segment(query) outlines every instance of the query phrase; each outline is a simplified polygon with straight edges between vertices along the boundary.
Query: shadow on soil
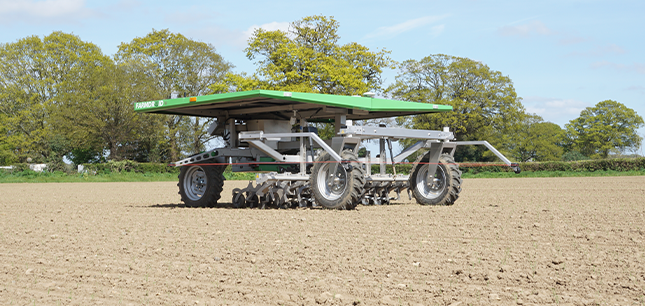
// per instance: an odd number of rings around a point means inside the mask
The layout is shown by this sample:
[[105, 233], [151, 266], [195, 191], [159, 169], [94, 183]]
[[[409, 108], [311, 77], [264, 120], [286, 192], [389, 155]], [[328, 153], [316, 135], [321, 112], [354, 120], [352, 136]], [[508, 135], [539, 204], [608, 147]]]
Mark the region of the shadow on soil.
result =
[[[312, 207], [302, 208], [297, 206], [289, 207], [284, 207], [266, 206], [265, 208], [255, 207], [234, 207], [232, 203], [219, 203], [213, 207], [193, 207], [180, 203], [173, 203], [171, 204], [157, 204], [146, 206], [136, 206], [132, 205], [128, 207], [137, 208], [167, 208], [171, 209], [180, 208], [188, 208], [186, 209], [195, 208], [222, 209], [325, 209], [321, 207]], [[406, 203], [398, 202], [393, 202], [389, 204], [383, 204], [382, 206], [393, 206], [406, 205]], [[364, 206], [380, 206], [382, 205], [364, 205], [358, 204], [357, 208]], [[437, 206], [432, 206], [428, 205], [431, 207], [435, 207]]]
[[130, 207], [135, 207], [156, 208], [168, 208], [172, 209], [177, 208], [209, 208], [213, 209], [222, 208], [234, 208], [232, 203], [218, 203], [218, 205], [213, 207], [193, 207], [180, 203], [174, 203], [170, 204], [157, 204], [146, 206], [132, 206]]

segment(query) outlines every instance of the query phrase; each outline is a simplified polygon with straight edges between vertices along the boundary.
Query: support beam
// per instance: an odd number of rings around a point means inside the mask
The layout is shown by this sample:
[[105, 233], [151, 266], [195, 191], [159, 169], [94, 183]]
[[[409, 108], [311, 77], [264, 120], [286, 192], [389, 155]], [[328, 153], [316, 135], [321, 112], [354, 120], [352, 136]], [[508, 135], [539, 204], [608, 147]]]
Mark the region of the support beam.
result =
[[321, 147], [324, 151], [328, 152], [333, 159], [337, 161], [341, 161], [341, 156], [337, 153], [318, 136], [314, 133], [308, 132], [310, 133], [264, 133], [261, 131], [253, 131], [249, 132], [242, 132], [239, 136], [240, 140], [248, 142], [256, 139], [260, 140], [270, 138], [298, 137], [309, 137]]
[[[306, 175], [306, 167], [307, 155], [305, 141], [305, 137], [299, 137], [300, 143], [300, 174], [302, 175]], [[306, 120], [302, 117], [300, 120], [300, 132], [302, 132], [307, 124]]]
[[346, 125], [346, 114], [335, 114], [335, 120], [334, 125], [335, 131], [335, 135], [337, 135], [340, 131], [342, 125]]
[[443, 142], [433, 142], [431, 144], [429, 154], [427, 178], [426, 181], [429, 186], [434, 184], [434, 175], [437, 169], [439, 161], [439, 158], [442, 152], [443, 146]]
[[229, 118], [228, 124], [229, 138], [230, 148], [236, 148], [239, 146], [238, 143], [238, 134], [236, 130], [235, 122], [235, 118]]
[[385, 176], [386, 172], [386, 165], [387, 159], [386, 161], [385, 142], [385, 138], [380, 138], [379, 141], [379, 154], [380, 174]]
[[279, 111], [285, 111], [300, 110], [313, 109], [320, 108], [320, 106], [315, 104], [293, 104], [291, 105], [283, 105], [267, 107], [256, 107], [240, 109], [230, 110], [228, 115], [245, 115], [255, 113], [267, 113]]
[[275, 160], [276, 161], [281, 161], [279, 162], [285, 161], [285, 156], [276, 151], [272, 148], [261, 141], [259, 140], [247, 140], [250, 146], [251, 146], [259, 150]]
[[426, 145], [426, 141], [418, 141], [413, 145], [404, 150], [394, 157], [394, 161], [395, 163], [399, 163], [403, 161], [406, 158], [425, 146]]

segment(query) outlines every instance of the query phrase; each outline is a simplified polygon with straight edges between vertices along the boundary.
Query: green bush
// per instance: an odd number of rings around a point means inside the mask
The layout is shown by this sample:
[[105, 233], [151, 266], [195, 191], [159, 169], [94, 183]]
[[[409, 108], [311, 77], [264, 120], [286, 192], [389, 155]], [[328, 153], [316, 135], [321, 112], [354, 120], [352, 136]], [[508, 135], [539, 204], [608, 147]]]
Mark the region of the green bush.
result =
[[99, 163], [81, 164], [89, 173], [103, 174], [127, 172], [144, 173], [178, 173], [180, 168], [173, 167], [163, 163], [138, 163], [134, 161], [126, 160], [121, 161], [109, 161], [106, 163]]
[[570, 151], [562, 155], [562, 157], [561, 157], [563, 161], [574, 161], [585, 160], [590, 159], [581, 153], [577, 151], [573, 150], [575, 151]]
[[645, 158], [641, 158], [619, 159], [621, 158], [613, 159], [590, 160], [566, 162], [555, 161], [551, 162], [541, 162], [521, 163], [520, 166], [523, 171], [532, 171], [536, 172], [541, 171], [562, 171], [583, 172], [606, 171], [626, 171], [641, 170], [645, 169]]
[[[161, 181], [176, 180], [181, 167], [174, 167], [161, 163], [139, 163], [131, 161], [118, 161], [105, 163], [89, 164], [83, 164], [88, 171], [82, 174], [72, 174], [59, 171], [53, 171], [35, 172], [29, 169], [29, 164], [25, 163], [13, 164], [14, 168], [0, 170], [0, 177], [3, 182], [42, 182], [65, 181], [125, 181]], [[519, 163], [523, 173], [532, 176], [566, 176], [605, 175], [610, 172], [614, 175], [621, 175], [621, 173], [633, 173], [629, 175], [640, 175], [645, 169], [645, 157], [637, 158], [621, 158], [597, 160], [588, 160], [567, 162], [561, 161]], [[499, 163], [460, 163], [460, 168], [466, 177], [516, 177], [511, 168]], [[255, 180], [255, 173], [248, 173], [232, 172], [230, 165], [225, 169], [224, 176], [229, 180]], [[397, 174], [408, 174], [414, 164], [403, 164], [395, 166]], [[372, 164], [371, 170], [373, 174], [379, 173], [379, 164]], [[393, 174], [392, 166], [386, 166], [386, 173]]]
[[146, 173], [177, 173], [179, 172], [179, 168], [167, 165], [168, 164], [158, 163], [139, 163], [136, 169], [137, 172]]
[[[536, 162], [531, 162], [519, 163], [521, 170], [526, 171], [538, 172], [545, 171], [551, 172], [556, 171], [581, 172], [608, 171], [632, 171], [645, 170], [645, 159], [644, 157], [626, 159], [622, 158], [595, 160], [572, 161], [568, 162], [562, 161]], [[465, 162], [459, 164], [460, 170], [464, 173], [474, 174], [483, 173], [514, 172], [511, 168], [500, 162], [492, 163], [477, 163]], [[414, 164], [404, 164], [395, 166], [397, 174], [408, 174]], [[373, 174], [379, 173], [380, 169], [379, 164], [372, 164], [371, 170]], [[386, 174], [393, 174], [392, 166], [386, 166]]]

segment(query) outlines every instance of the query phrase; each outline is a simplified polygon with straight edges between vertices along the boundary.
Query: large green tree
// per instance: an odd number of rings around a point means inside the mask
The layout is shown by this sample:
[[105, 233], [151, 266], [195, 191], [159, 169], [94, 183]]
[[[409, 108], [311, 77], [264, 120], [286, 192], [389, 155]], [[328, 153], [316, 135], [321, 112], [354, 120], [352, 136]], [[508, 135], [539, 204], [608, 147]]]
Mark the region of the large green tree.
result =
[[[158, 95], [155, 99], [170, 99], [174, 92], [180, 96], [197, 96], [212, 92], [209, 88], [212, 84], [221, 82], [223, 77], [233, 66], [227, 62], [217, 53], [213, 45], [193, 40], [177, 33], [173, 33], [166, 29], [158, 31], [154, 30], [144, 37], [138, 37], [127, 43], [122, 43], [119, 47], [116, 57], [119, 62], [130, 61], [139, 61], [151, 68], [148, 73], [155, 80], [158, 90]], [[184, 151], [191, 152], [201, 151], [206, 143], [212, 138], [207, 135], [206, 129], [213, 120], [201, 118], [169, 115], [165, 117], [165, 136], [169, 145], [170, 154], [170, 160], [178, 160]]]
[[[437, 54], [418, 60], [409, 60], [402, 63], [399, 73], [394, 84], [385, 91], [394, 98], [399, 100], [449, 105], [453, 106], [453, 112], [415, 116], [398, 119], [399, 124], [412, 128], [420, 129], [437, 130], [447, 126], [455, 133], [458, 140], [486, 140], [504, 149], [502, 141], [503, 135], [511, 133], [520, 126], [526, 115], [521, 100], [517, 95], [510, 78], [480, 62], [466, 58]], [[471, 147], [463, 147], [456, 151], [458, 160], [485, 160], [494, 158], [491, 154], [481, 148]]]
[[0, 113], [0, 165], [9, 165], [17, 161], [17, 156], [15, 150], [16, 149], [11, 139], [12, 137], [8, 124], [7, 115]]
[[255, 78], [259, 80], [259, 85], [266, 89], [271, 89], [344, 95], [356, 95], [372, 90], [380, 89], [382, 82], [381, 74], [384, 68], [389, 66], [393, 63], [388, 56], [389, 52], [384, 50], [376, 52], [371, 51], [366, 47], [354, 42], [341, 45], [339, 41], [340, 37], [338, 33], [339, 23], [333, 17], [319, 16], [310, 16], [290, 23], [288, 31], [267, 31], [260, 28], [256, 29], [249, 41], [249, 45], [245, 50], [250, 60], [255, 60], [258, 67]]
[[[359, 95], [369, 91], [381, 91], [383, 69], [393, 67], [394, 63], [389, 57], [389, 52], [385, 50], [373, 51], [366, 47], [355, 42], [340, 44], [339, 23], [333, 17], [321, 16], [310, 16], [290, 23], [288, 31], [256, 29], [249, 40], [249, 45], [245, 50], [248, 59], [256, 61], [257, 69], [251, 77], [244, 74], [229, 74], [224, 82], [212, 87], [214, 92], [239, 91], [262, 89], [344, 95]], [[333, 132], [329, 125], [319, 125], [321, 136], [325, 138], [332, 136]]]
[[153, 78], [147, 74], [148, 68], [142, 62], [132, 61], [124, 61], [118, 65], [111, 62], [87, 75], [82, 81], [86, 86], [79, 88], [78, 92], [62, 94], [60, 98], [61, 104], [53, 114], [57, 124], [66, 131], [66, 137], [75, 149], [72, 153], [72, 160], [82, 161], [81, 155], [91, 160], [105, 152], [109, 152], [108, 158], [113, 160], [132, 159], [141, 161], [160, 160], [151, 155], [156, 148], [158, 152], [159, 141], [163, 133], [162, 116], [149, 114], [137, 114], [132, 109], [132, 101], [143, 101], [153, 99], [158, 93]]
[[593, 107], [588, 107], [581, 112], [579, 117], [569, 122], [566, 126], [567, 132], [575, 149], [584, 155], [594, 158], [607, 158], [610, 153], [620, 153], [627, 150], [636, 150], [642, 145], [642, 138], [638, 135], [637, 130], [644, 126], [644, 119], [633, 110], [618, 102], [611, 100], [605, 100], [597, 104]]
[[510, 134], [503, 138], [512, 158], [516, 161], [520, 162], [535, 161], [545, 161], [560, 160], [563, 152], [563, 141], [565, 134], [562, 128], [554, 123], [548, 122], [544, 122], [541, 117], [533, 114], [525, 116], [520, 125]]
[[59, 159], [70, 149], [61, 135], [61, 130], [54, 128], [53, 120], [50, 116], [55, 108], [61, 105], [61, 94], [73, 94], [86, 85], [79, 81], [99, 67], [109, 63], [110, 59], [104, 56], [96, 45], [83, 41], [77, 36], [60, 32], [55, 32], [43, 38], [32, 36], [21, 39], [14, 43], [0, 44], [0, 111], [4, 116], [4, 124], [8, 136], [5, 140], [15, 156], [22, 161], [29, 157], [42, 162], [54, 157]]

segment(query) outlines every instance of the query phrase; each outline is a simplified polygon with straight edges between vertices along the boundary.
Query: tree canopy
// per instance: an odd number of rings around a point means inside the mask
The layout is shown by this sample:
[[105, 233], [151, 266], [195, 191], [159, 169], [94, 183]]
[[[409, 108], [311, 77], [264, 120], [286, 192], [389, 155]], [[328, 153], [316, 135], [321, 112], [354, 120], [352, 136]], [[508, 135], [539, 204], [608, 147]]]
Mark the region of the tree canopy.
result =
[[[354, 42], [340, 45], [339, 24], [333, 17], [319, 16], [310, 16], [290, 23], [288, 31], [269, 31], [259, 28], [255, 30], [245, 51], [248, 59], [256, 61], [257, 69], [253, 75], [239, 74], [228, 74], [224, 82], [210, 88], [215, 92], [240, 91], [259, 89], [344, 95], [360, 95], [369, 91], [381, 91], [383, 68], [394, 68], [395, 62], [389, 58], [389, 50], [370, 51], [367, 47]], [[319, 134], [324, 138], [330, 138], [333, 134], [333, 128], [327, 124], [315, 124], [319, 129]]]
[[29, 156], [38, 161], [46, 161], [52, 153], [62, 156], [66, 148], [64, 139], [54, 144], [54, 140], [60, 140], [61, 131], [55, 128], [55, 120], [50, 117], [55, 109], [61, 105], [62, 96], [73, 95], [86, 85], [79, 81], [109, 63], [110, 59], [102, 54], [98, 46], [83, 41], [77, 36], [60, 32], [54, 32], [42, 39], [36, 36], [25, 37], [15, 43], [0, 44], [0, 111], [4, 116], [4, 127], [7, 131], [6, 141], [11, 144], [11, 154], [15, 159], [24, 160]]
[[[158, 136], [163, 129], [161, 124], [163, 117], [147, 114], [137, 114], [132, 111], [132, 101], [144, 101], [154, 99], [159, 95], [154, 82], [147, 73], [147, 67], [140, 62], [131, 61], [118, 64], [111, 62], [100, 69], [95, 70], [93, 74], [81, 81], [90, 88], [81, 90], [71, 95], [62, 96], [62, 102], [54, 114], [56, 118], [60, 119], [58, 124], [72, 145], [72, 157], [77, 159], [81, 156], [93, 152], [83, 159], [93, 160], [104, 151], [109, 152], [109, 158], [113, 160], [132, 159], [130, 160], [148, 161], [150, 156], [142, 157], [141, 154], [148, 155], [157, 146], [156, 142], [160, 140]], [[158, 157], [152, 159], [159, 161]]]
[[[510, 78], [480, 62], [465, 58], [439, 54], [427, 56], [419, 61], [411, 59], [402, 63], [395, 83], [388, 87], [386, 92], [394, 98], [399, 100], [450, 105], [453, 106], [453, 112], [437, 114], [430, 114], [398, 119], [399, 124], [412, 128], [436, 130], [448, 127], [455, 133], [458, 140], [479, 140], [486, 139], [495, 144], [496, 140], [506, 133], [510, 133], [518, 127], [526, 115], [521, 100], [517, 95]], [[467, 147], [457, 152], [460, 159], [481, 160], [483, 150]], [[497, 141], [498, 146], [503, 144]]]
[[382, 84], [381, 74], [384, 68], [393, 67], [394, 62], [389, 58], [389, 51], [383, 50], [375, 52], [364, 46], [354, 42], [340, 45], [339, 24], [333, 17], [319, 16], [310, 16], [290, 23], [288, 31], [256, 29], [249, 40], [249, 44], [245, 51], [248, 59], [255, 60], [258, 67], [256, 73], [250, 77], [243, 75], [228, 75], [226, 85], [237, 91], [257, 89], [264, 89], [344, 95], [359, 95], [371, 90], [379, 90]]
[[[197, 96], [211, 93], [209, 86], [222, 81], [225, 74], [234, 66], [223, 59], [216, 51], [213, 45], [189, 39], [179, 33], [173, 33], [166, 29], [158, 31], [154, 30], [144, 37], [136, 38], [129, 43], [122, 43], [119, 47], [116, 58], [118, 62], [131, 61], [141, 61], [146, 67], [150, 67], [149, 73], [159, 89], [159, 95], [153, 99], [162, 99], [171, 98], [174, 92], [180, 96]], [[165, 121], [165, 139], [163, 143], [167, 146], [171, 160], [178, 160], [182, 151], [195, 153], [204, 149], [204, 144], [213, 138], [206, 134], [207, 127], [212, 123], [213, 119], [169, 115], [164, 117]]]
[[554, 123], [548, 122], [544, 122], [541, 116], [534, 115], [526, 115], [523, 120], [513, 133], [505, 136], [504, 140], [513, 160], [520, 162], [537, 161], [546, 161], [559, 160], [563, 153], [563, 141], [565, 134], [562, 128]]
[[579, 117], [571, 121], [565, 126], [574, 148], [584, 155], [591, 157], [596, 157], [606, 158], [611, 153], [620, 153], [627, 150], [635, 151], [642, 145], [642, 137], [638, 135], [637, 130], [645, 125], [643, 119], [633, 110], [618, 102], [611, 100], [606, 100], [598, 103], [593, 107], [588, 107], [581, 112]]
[[[397, 123], [408, 128], [437, 130], [447, 126], [456, 134], [458, 140], [487, 140], [515, 161], [576, 160], [586, 158], [605, 158], [612, 154], [635, 151], [643, 144], [637, 132], [645, 123], [635, 111], [616, 101], [606, 100], [584, 110], [563, 129], [535, 115], [527, 114], [510, 78], [480, 62], [466, 58], [440, 54], [431, 55], [419, 60], [411, 59], [397, 65], [389, 56], [390, 52], [384, 49], [374, 51], [355, 42], [341, 43], [339, 22], [328, 16], [310, 16], [291, 22], [287, 31], [255, 29], [244, 52], [258, 67], [252, 75], [231, 73], [233, 65], [222, 58], [211, 44], [197, 41], [167, 30], [154, 30], [145, 36], [122, 43], [114, 57], [104, 55], [97, 46], [72, 34], [54, 32], [44, 37], [30, 36], [11, 43], [0, 43], [0, 165], [31, 160], [60, 166], [64, 155], [76, 163], [109, 159], [166, 162], [175, 161], [190, 153], [202, 151], [212, 138], [205, 130], [215, 119], [135, 113], [131, 102], [165, 99], [175, 96], [197, 96], [212, 93], [260, 89], [344, 95], [359, 95], [371, 90], [399, 100], [451, 105], [454, 112], [397, 118]], [[483, 148], [461, 147], [455, 154], [458, 161], [488, 161], [496, 158]], [[399, 67], [399, 72], [394, 83], [383, 89], [383, 69]], [[333, 128], [322, 123], [315, 123], [322, 138], [333, 137]]]
[[179, 159], [183, 153], [201, 149], [209, 139], [204, 135], [208, 120], [191, 118], [169, 118], [165, 116], [134, 113], [131, 102], [170, 98], [173, 92], [182, 95], [202, 95], [210, 92], [209, 86], [219, 81], [232, 66], [221, 58], [212, 45], [191, 40], [166, 30], [154, 31], [147, 36], [122, 44], [114, 59], [104, 55], [96, 45], [83, 41], [77, 36], [56, 31], [43, 38], [32, 36], [14, 42], [0, 45], [0, 143], [0, 162], [5, 163], [25, 160], [29, 157], [36, 162], [61, 162], [64, 155], [76, 162], [98, 161], [105, 157], [116, 160], [129, 159], [144, 161], [169, 161]]

